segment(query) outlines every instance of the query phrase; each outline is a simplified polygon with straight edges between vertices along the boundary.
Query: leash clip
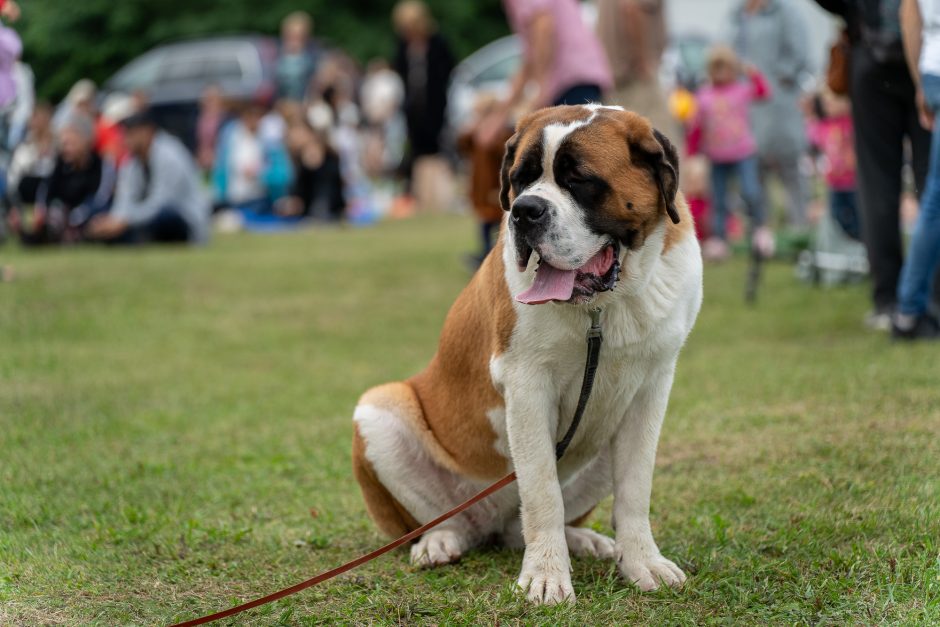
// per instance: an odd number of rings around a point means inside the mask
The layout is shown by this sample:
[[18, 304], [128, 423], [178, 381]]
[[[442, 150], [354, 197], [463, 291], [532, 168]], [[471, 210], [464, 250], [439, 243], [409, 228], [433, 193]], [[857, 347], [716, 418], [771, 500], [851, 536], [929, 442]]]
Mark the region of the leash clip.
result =
[[591, 325], [587, 333], [587, 339], [599, 338], [602, 337], [602, 330], [600, 322], [600, 317], [603, 310], [597, 306], [589, 310], [589, 314], [591, 319]]

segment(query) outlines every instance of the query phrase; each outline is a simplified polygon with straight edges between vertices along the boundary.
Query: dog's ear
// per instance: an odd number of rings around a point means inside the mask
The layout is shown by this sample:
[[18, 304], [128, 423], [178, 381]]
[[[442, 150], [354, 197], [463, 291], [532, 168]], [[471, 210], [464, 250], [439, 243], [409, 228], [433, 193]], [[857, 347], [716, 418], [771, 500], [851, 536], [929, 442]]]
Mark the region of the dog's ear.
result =
[[511, 209], [509, 198], [511, 187], [509, 176], [509, 171], [515, 159], [516, 149], [518, 141], [518, 133], [510, 137], [505, 144], [505, 151], [501, 167], [500, 178], [500, 193], [499, 198], [502, 209], [507, 212]]
[[656, 129], [651, 127], [650, 132], [643, 132], [641, 136], [632, 140], [631, 145], [632, 154], [644, 164], [651, 169], [665, 207], [666, 212], [673, 223], [677, 223], [681, 220], [676, 207], [676, 197], [678, 192], [679, 170], [678, 152], [675, 147], [666, 136]]

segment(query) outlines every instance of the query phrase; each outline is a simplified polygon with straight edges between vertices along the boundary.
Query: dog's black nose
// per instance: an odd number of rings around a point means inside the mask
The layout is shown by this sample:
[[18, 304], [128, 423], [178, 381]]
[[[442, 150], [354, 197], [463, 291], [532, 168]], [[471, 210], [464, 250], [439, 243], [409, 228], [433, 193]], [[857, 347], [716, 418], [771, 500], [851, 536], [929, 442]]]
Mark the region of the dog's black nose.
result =
[[512, 207], [511, 214], [513, 222], [524, 228], [542, 224], [546, 221], [548, 213], [548, 201], [537, 196], [523, 196], [515, 201]]

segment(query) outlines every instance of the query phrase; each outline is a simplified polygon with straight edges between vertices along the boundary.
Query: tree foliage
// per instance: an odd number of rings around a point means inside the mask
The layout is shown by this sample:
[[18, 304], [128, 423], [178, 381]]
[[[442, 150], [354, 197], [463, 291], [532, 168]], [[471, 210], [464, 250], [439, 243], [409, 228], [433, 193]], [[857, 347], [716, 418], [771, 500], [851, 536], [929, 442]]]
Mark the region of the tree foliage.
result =
[[[329, 45], [343, 49], [362, 62], [374, 56], [391, 56], [394, 44], [390, 15], [394, 0], [239, 0], [26, 0], [22, 3], [24, 18], [16, 27], [24, 39], [24, 59], [33, 66], [40, 97], [59, 99], [77, 79], [88, 76], [100, 84], [128, 61], [155, 45], [179, 39], [217, 34], [246, 33], [277, 34], [280, 19], [289, 12], [300, 9], [309, 12], [315, 19], [315, 36]], [[427, 0], [443, 32], [461, 57], [508, 31], [499, 0]]]

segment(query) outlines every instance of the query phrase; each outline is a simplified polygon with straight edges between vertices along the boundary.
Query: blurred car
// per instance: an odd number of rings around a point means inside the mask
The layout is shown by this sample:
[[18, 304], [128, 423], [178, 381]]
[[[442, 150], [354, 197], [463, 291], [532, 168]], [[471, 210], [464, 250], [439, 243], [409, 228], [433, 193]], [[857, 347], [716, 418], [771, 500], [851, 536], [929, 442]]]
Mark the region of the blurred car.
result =
[[192, 150], [195, 144], [195, 130], [200, 96], [205, 88], [211, 85], [218, 85], [228, 98], [240, 99], [271, 98], [275, 92], [274, 72], [278, 49], [277, 40], [269, 37], [249, 35], [216, 37], [183, 41], [162, 45], [152, 49], [129, 63], [104, 83], [102, 92], [132, 94], [138, 92], [146, 94], [158, 123], [166, 130], [177, 136]]
[[707, 79], [707, 57], [709, 49], [714, 42], [711, 38], [702, 33], [690, 32], [672, 36], [660, 62], [659, 79], [664, 91], [668, 94], [678, 88], [684, 88], [693, 92], [701, 86]]
[[448, 91], [447, 122], [451, 129], [458, 129], [471, 118], [477, 98], [483, 94], [492, 94], [499, 98], [508, 96], [511, 79], [520, 67], [522, 60], [522, 46], [518, 36], [510, 35], [491, 42], [470, 55], [457, 65], [452, 74], [451, 83]]

